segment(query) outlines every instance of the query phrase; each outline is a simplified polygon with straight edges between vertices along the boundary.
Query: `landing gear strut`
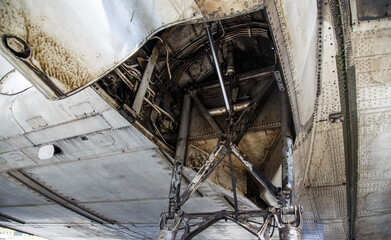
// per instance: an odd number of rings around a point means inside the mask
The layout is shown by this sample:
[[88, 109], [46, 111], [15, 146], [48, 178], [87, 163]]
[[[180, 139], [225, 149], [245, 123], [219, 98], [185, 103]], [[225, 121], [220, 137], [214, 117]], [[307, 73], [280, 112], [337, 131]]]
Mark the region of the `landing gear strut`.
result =
[[[213, 38], [209, 26], [205, 26], [221, 88], [228, 119], [227, 131], [222, 136], [199, 171], [181, 195], [180, 188], [182, 172], [190, 113], [191, 99], [190, 95], [185, 96], [183, 104], [177, 147], [172, 176], [169, 199], [169, 211], [161, 214], [159, 240], [175, 240], [178, 232], [182, 233], [180, 239], [190, 239], [220, 220], [232, 221], [260, 239], [270, 239], [269, 231], [279, 228], [280, 239], [301, 239], [302, 217], [302, 206], [293, 206], [293, 142], [290, 127], [289, 102], [283, 84], [279, 84], [282, 106], [282, 125], [281, 130], [283, 139], [282, 148], [282, 188], [277, 187], [255, 166], [251, 162], [240, 150], [237, 145], [243, 135], [230, 130], [242, 125], [241, 120], [245, 119], [254, 112], [261, 98], [255, 99], [235, 122], [233, 116], [234, 112], [227, 95], [214, 45]], [[210, 175], [223, 160], [228, 155], [230, 168], [234, 201], [234, 211], [222, 211], [207, 213], [185, 213], [179, 209]], [[232, 166], [231, 154], [234, 154], [252, 175], [271, 195], [279, 204], [278, 208], [270, 206], [267, 210], [241, 211], [238, 207], [235, 182]], [[229, 72], [233, 74], [235, 70]]]

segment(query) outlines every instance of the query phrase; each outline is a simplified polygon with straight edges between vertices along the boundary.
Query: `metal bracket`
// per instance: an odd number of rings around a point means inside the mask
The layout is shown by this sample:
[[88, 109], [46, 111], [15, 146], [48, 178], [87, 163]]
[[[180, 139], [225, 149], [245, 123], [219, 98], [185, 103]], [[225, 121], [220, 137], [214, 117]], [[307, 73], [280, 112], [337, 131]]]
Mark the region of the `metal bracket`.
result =
[[302, 218], [302, 214], [303, 210], [301, 206], [290, 206], [288, 207], [284, 207], [280, 209], [279, 210], [277, 214], [274, 214], [275, 222], [276, 223], [279, 230], [280, 239], [283, 240], [297, 240], [301, 239], [301, 231], [303, 224]]
[[[174, 217], [170, 216], [173, 214], [169, 213], [162, 213], [159, 225], [160, 226], [160, 230], [158, 238], [160, 240], [175, 240], [177, 233], [182, 222], [182, 218], [183, 212], [179, 212], [174, 214]], [[171, 220], [171, 224], [167, 223]]]

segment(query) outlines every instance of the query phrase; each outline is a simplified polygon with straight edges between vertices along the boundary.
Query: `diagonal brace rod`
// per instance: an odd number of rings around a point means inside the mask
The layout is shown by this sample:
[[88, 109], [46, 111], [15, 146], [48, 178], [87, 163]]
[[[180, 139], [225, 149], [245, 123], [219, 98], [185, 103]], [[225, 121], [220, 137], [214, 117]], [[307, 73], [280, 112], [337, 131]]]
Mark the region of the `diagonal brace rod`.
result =
[[190, 94], [195, 104], [209, 124], [215, 131], [216, 133], [220, 135], [224, 133], [223, 132], [217, 124], [213, 118], [209, 113], [205, 106], [202, 104], [197, 95], [197, 93], [198, 92], [194, 91], [190, 93]]
[[189, 198], [199, 187], [209, 176], [215, 169], [223, 159], [224, 159], [225, 155], [216, 160], [217, 155], [226, 147], [222, 144], [218, 143], [202, 167], [198, 172], [186, 189], [180, 197], [180, 200], [178, 206], [182, 206]]
[[231, 150], [234, 154], [244, 165], [247, 169], [257, 180], [259, 182], [278, 200], [280, 190], [270, 182], [270, 181], [262, 172], [251, 163], [245, 154], [241, 152], [239, 148], [234, 144], [231, 145]]

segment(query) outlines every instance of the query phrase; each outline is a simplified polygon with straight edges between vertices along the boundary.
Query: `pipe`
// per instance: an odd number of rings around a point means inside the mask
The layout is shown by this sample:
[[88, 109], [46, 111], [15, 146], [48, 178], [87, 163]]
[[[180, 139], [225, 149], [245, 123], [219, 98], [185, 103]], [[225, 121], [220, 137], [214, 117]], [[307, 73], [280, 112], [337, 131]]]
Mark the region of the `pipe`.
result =
[[223, 96], [226, 110], [231, 116], [232, 112], [231, 107], [230, 107], [228, 98], [224, 84], [223, 78], [221, 72], [220, 66], [219, 65], [218, 58], [216, 53], [214, 44], [211, 32], [209, 27], [206, 27], [206, 30], [208, 38], [210, 44], [211, 50], [215, 65], [219, 81]]
[[[237, 103], [233, 105], [233, 110], [234, 112], [238, 112], [242, 111], [246, 108], [248, 107], [251, 102], [252, 101], [245, 101], [243, 102]], [[217, 116], [225, 114], [227, 112], [225, 108], [226, 107], [220, 107], [216, 108], [210, 109], [208, 111], [209, 115], [213, 116]]]

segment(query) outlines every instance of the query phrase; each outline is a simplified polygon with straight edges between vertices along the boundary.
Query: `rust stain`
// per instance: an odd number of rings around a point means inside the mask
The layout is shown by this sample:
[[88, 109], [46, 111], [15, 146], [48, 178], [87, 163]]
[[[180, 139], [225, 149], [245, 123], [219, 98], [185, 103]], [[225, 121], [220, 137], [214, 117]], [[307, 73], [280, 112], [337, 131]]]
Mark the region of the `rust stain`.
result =
[[31, 56], [27, 61], [33, 66], [49, 77], [58, 88], [65, 93], [69, 92], [85, 85], [92, 79], [93, 75], [91, 74], [87, 64], [81, 59], [76, 57], [78, 54], [74, 52], [62, 43], [60, 39], [56, 39], [47, 32], [43, 32], [40, 26], [46, 19], [33, 19], [28, 14], [23, 5], [20, 1], [4, 1], [0, 10], [0, 31], [1, 35], [6, 34], [14, 35], [21, 38], [30, 46], [31, 52]]
[[246, 1], [226, 0], [195, 0], [196, 5], [197, 5], [204, 17], [204, 19], [216, 19], [221, 18], [230, 17], [247, 13], [253, 11], [258, 10], [264, 7], [264, 0], [250, 0]]

